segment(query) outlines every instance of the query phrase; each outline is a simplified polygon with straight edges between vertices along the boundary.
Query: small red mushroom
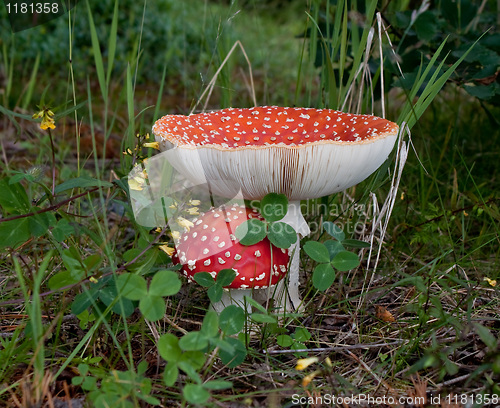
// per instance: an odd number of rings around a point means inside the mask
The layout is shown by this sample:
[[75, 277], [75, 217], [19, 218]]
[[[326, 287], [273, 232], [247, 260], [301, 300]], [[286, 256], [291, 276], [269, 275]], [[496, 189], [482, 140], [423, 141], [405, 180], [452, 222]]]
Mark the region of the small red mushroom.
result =
[[[236, 228], [249, 218], [263, 219], [258, 213], [241, 205], [229, 204], [208, 211], [191, 220], [194, 226], [182, 234], [176, 244], [176, 253], [172, 258], [175, 263], [182, 263], [182, 273], [191, 281], [196, 273], [203, 272], [209, 272], [214, 279], [222, 269], [233, 269], [237, 274], [229, 289], [245, 289], [249, 290], [236, 294], [232, 290], [230, 296], [242, 299], [244, 295], [250, 295], [252, 289], [263, 289], [276, 284], [286, 275], [289, 258], [288, 250], [275, 247], [267, 238], [253, 245], [247, 246], [240, 244], [235, 235]], [[225, 305], [213, 305], [216, 310], [221, 310]], [[226, 307], [228, 302], [224, 302]]]

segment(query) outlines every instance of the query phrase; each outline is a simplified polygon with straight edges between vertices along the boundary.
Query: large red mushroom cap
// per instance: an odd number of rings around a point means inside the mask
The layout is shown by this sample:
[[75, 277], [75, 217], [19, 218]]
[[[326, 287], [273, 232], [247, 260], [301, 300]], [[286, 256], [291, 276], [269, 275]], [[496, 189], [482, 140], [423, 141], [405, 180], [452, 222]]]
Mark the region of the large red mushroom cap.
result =
[[267, 238], [257, 244], [246, 246], [240, 244], [235, 235], [236, 227], [248, 219], [253, 218], [263, 219], [259, 214], [239, 205], [227, 205], [203, 213], [197, 218], [192, 220], [195, 226], [182, 234], [176, 246], [176, 253], [173, 257], [173, 262], [182, 264], [182, 270], [185, 276], [192, 280], [193, 275], [199, 272], [208, 272], [215, 278], [222, 269], [233, 269], [236, 273], [236, 277], [229, 288], [248, 289], [266, 288], [277, 283], [285, 276], [289, 259], [288, 250], [278, 248], [272, 245]]
[[246, 199], [260, 199], [270, 192], [283, 193], [292, 201], [315, 198], [341, 191], [362, 181], [377, 169], [388, 157], [394, 145], [398, 131], [397, 124], [381, 118], [369, 115], [356, 115], [327, 109], [293, 108], [271, 106], [245, 109], [229, 109], [187, 116], [179, 115], [167, 115], [157, 121], [152, 129], [162, 150], [175, 149], [175, 154], [169, 155], [169, 159], [174, 167], [196, 184], [210, 183], [213, 193], [231, 198], [239, 188]]

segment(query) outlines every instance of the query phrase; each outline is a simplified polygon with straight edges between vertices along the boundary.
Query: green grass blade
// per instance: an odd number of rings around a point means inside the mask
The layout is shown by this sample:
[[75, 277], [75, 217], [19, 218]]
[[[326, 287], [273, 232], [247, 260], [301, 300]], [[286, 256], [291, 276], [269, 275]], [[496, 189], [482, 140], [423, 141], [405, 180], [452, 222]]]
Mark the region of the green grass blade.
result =
[[115, 0], [115, 3], [113, 15], [110, 31], [108, 45], [108, 60], [106, 82], [107, 86], [109, 87], [111, 75], [113, 69], [114, 59], [116, 51], [117, 38], [118, 22], [119, 0]]
[[107, 101], [107, 90], [105, 78], [105, 74], [103, 60], [99, 42], [98, 36], [94, 22], [91, 9], [88, 0], [87, 0], [87, 4], [89, 24], [91, 37], [91, 41], [94, 57], [96, 70], [101, 91], [104, 100]]
[[[409, 99], [408, 104], [403, 111], [399, 120], [406, 121], [410, 129], [414, 125], [437, 95], [460, 64], [466, 57], [482, 36], [472, 44], [466, 52], [449, 68], [438, 78], [439, 73], [444, 65], [446, 58], [439, 64], [436, 70], [431, 77], [428, 83], [417, 102], [413, 107], [409, 106], [410, 102], [413, 98]], [[410, 95], [414, 97], [424, 82], [439, 54], [442, 50], [446, 41], [445, 39], [431, 60], [431, 61], [419, 80], [414, 86]]]
[[40, 53], [38, 53], [34, 63], [27, 90], [25, 95], [23, 99], [22, 108], [24, 111], [28, 109], [28, 107], [30, 104], [34, 89], [37, 79], [38, 70], [40, 62]]
[[[369, 35], [374, 19], [377, 2], [376, 0], [372, 0], [366, 12], [365, 23], [365, 28], [362, 35], [361, 39], [356, 46], [355, 41], [354, 35], [352, 42], [353, 49], [356, 49], [356, 52], [354, 56], [353, 63], [348, 81], [347, 80], [346, 90], [350, 88], [352, 84], [355, 80], [359, 70], [363, 56], [365, 53]], [[351, 30], [352, 33], [356, 30]]]

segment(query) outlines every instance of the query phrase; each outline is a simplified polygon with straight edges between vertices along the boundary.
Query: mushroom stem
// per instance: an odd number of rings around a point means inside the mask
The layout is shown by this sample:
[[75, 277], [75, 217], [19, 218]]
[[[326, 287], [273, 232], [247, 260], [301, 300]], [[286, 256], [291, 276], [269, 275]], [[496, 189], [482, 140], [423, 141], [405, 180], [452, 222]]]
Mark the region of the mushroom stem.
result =
[[291, 201], [288, 205], [288, 211], [284, 218], [281, 221], [286, 223], [295, 229], [297, 233], [297, 241], [290, 247], [289, 251], [293, 256], [291, 261], [288, 282], [288, 287], [286, 292], [282, 281], [278, 284], [280, 285], [279, 292], [281, 295], [281, 299], [286, 299], [290, 301], [285, 304], [284, 310], [289, 311], [291, 310], [298, 311], [303, 308], [302, 302], [299, 291], [299, 284], [300, 242], [301, 237], [309, 236], [310, 229], [302, 214], [300, 206], [300, 201]]
[[251, 307], [249, 303], [245, 301], [244, 296], [252, 297], [252, 289], [224, 289], [222, 297], [220, 301], [215, 303], [211, 303], [211, 308], [219, 314], [229, 305], [235, 305], [240, 307], [244, 310], [249, 314], [252, 312]]

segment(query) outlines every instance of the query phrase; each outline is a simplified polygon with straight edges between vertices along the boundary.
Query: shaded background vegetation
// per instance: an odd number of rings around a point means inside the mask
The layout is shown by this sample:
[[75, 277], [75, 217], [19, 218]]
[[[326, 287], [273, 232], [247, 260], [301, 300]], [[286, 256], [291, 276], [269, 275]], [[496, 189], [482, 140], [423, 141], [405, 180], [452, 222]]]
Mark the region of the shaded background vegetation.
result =
[[[306, 299], [313, 300], [304, 316], [284, 327], [271, 324], [249, 346], [247, 360], [233, 370], [216, 361], [205, 377], [220, 369], [220, 378], [234, 379], [238, 392], [212, 392], [221, 404], [233, 400], [252, 406], [290, 405], [291, 390], [363, 392], [419, 392], [417, 374], [427, 383], [427, 391], [500, 393], [499, 289], [488, 282], [500, 279], [499, 212], [500, 102], [500, 43], [498, 2], [437, 0], [426, 7], [423, 1], [379, 1], [377, 5], [393, 45], [383, 41], [386, 117], [396, 120], [416, 80], [446, 38], [438, 62], [446, 59], [440, 75], [480, 39], [412, 130], [411, 148], [376, 275], [364, 276], [365, 265], [357, 272], [339, 274], [336, 284], [324, 293], [316, 293], [304, 275]], [[31, 175], [21, 182], [29, 197], [37, 206], [51, 184], [50, 138], [28, 119], [42, 102], [56, 108], [56, 114], [84, 101], [75, 118], [73, 112], [58, 119], [55, 135], [58, 184], [80, 175], [107, 181], [125, 176], [132, 166], [121, 151], [135, 146], [135, 134], [146, 134], [159, 114], [189, 113], [237, 39], [241, 41], [250, 61], [258, 104], [339, 108], [338, 91], [348, 78], [340, 72], [341, 49], [332, 45], [337, 1], [177, 1], [164, 0], [144, 2], [121, 0], [119, 5], [116, 46], [106, 94], [102, 90], [85, 2], [80, 2], [71, 13], [71, 31], [66, 17], [12, 35], [4, 7], [0, 7], [0, 105], [6, 110], [0, 119], [3, 189], [13, 189], [7, 180], [20, 173]], [[92, 195], [66, 213], [54, 211], [58, 229], [33, 229], [16, 242], [2, 229], [0, 267], [4, 342], [0, 348], [1, 382], [5, 385], [16, 384], [15, 395], [30, 394], [19, 385], [24, 374], [32, 372], [31, 330], [13, 259], [17, 259], [30, 294], [36, 289], [36, 271], [49, 248], [57, 251], [38, 289], [50, 292], [49, 279], [71, 264], [65, 247], [73, 247], [86, 262], [85, 276], [100, 276], [135, 259], [153, 241], [154, 235], [134, 224], [125, 192], [116, 183], [107, 196]], [[89, 330], [98, 313], [91, 308], [66, 323], [76, 296], [83, 294], [85, 285], [43, 295], [38, 306], [45, 316], [43, 329], [48, 331], [46, 357], [53, 372], [61, 366], [58, 352], [65, 358]], [[84, 361], [103, 386], [92, 398], [115, 394], [108, 371], [134, 372], [114, 349], [118, 334], [123, 332], [123, 322], [113, 315], [107, 328], [99, 327], [89, 338], [89, 351], [68, 363], [74, 370]], [[360, 350], [355, 357], [369, 363], [369, 371], [346, 351], [333, 350], [334, 367], [323, 364], [315, 382], [306, 387], [300, 383], [305, 374], [293, 370], [296, 358], [310, 354], [263, 355], [262, 349], [312, 348], [335, 344], [341, 339], [350, 345], [397, 340], [402, 345]], [[138, 313], [129, 320], [127, 343], [135, 350], [133, 361], [148, 360], [149, 371], [139, 371], [156, 384], [152, 394], [172, 405], [180, 404], [183, 379], [165, 391], [157, 366], [154, 337]], [[221, 71], [207, 109], [252, 106], [248, 66], [238, 48]], [[184, 287], [168, 305], [164, 332], [180, 326], [186, 332], [198, 330], [208, 301], [205, 291], [192, 285]], [[345, 72], [353, 70], [355, 47], [364, 30], [367, 7], [363, 1], [348, 2]], [[114, 1], [89, 2], [105, 65], [108, 61]], [[156, 247], [149, 249], [133, 266], [151, 273], [170, 262]], [[388, 190], [387, 180], [376, 184], [372, 179], [348, 192], [356, 202], [368, 204], [366, 191], [375, 184], [383, 194]], [[378, 81], [372, 92], [374, 105], [364, 98], [362, 108], [380, 114], [381, 93]], [[371, 74], [380, 81], [380, 61], [376, 52], [370, 63]], [[25, 209], [8, 207], [2, 202], [2, 217], [24, 213]], [[346, 204], [347, 196], [339, 195], [313, 203]], [[347, 224], [357, 222], [355, 214], [333, 218]], [[315, 264], [304, 256], [302, 268], [309, 273]], [[58, 380], [70, 382], [74, 374], [64, 371]], [[61, 384], [52, 383], [51, 393], [62, 392]], [[13, 404], [10, 394], [4, 389], [1, 397]], [[362, 290], [368, 279], [374, 279], [369, 291]], [[310, 239], [323, 241], [326, 236], [318, 233]], [[80, 396], [83, 389], [76, 387], [71, 395]], [[286, 380], [276, 373], [286, 372]]]

